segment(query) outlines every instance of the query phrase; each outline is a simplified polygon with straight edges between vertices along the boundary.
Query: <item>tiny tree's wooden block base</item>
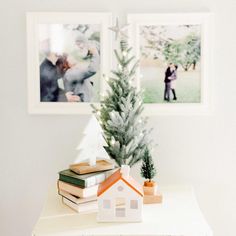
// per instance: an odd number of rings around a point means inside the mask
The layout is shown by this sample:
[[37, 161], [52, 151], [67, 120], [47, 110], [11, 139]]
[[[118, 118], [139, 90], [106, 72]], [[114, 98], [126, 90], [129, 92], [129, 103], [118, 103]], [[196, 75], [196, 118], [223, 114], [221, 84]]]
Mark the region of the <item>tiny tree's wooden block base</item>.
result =
[[109, 170], [114, 168], [114, 164], [111, 161], [107, 160], [97, 160], [96, 163], [96, 165], [92, 166], [90, 166], [88, 162], [84, 162], [76, 164], [71, 164], [69, 168], [74, 172], [78, 174], [85, 174], [89, 173], [102, 171]]
[[162, 195], [161, 194], [159, 195], [144, 195], [143, 202], [145, 204], [151, 204], [158, 203], [162, 203], [163, 199]]
[[156, 195], [157, 193], [157, 185], [151, 187], [143, 186], [144, 195]]

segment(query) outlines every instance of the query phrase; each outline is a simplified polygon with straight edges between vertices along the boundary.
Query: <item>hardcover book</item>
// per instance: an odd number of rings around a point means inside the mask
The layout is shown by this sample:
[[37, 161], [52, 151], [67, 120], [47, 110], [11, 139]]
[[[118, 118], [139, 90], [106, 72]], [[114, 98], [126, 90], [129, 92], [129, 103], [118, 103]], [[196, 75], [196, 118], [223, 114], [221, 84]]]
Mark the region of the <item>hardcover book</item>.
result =
[[102, 182], [117, 170], [118, 169], [109, 170], [101, 172], [87, 174], [81, 175], [75, 173], [69, 169], [68, 169], [60, 172], [59, 173], [59, 180], [72, 184], [76, 185], [82, 188], [87, 188], [98, 184]]
[[97, 200], [97, 196], [85, 198], [81, 198], [71, 194], [62, 190], [58, 190], [60, 191], [58, 192], [61, 196], [66, 198], [78, 205], [81, 204], [89, 202], [92, 202]]
[[62, 181], [58, 180], [58, 190], [62, 190], [71, 194], [78, 197], [82, 198], [93, 197], [97, 195], [98, 186], [100, 185], [95, 185], [91, 187], [87, 188], [81, 188], [75, 185], [70, 184]]
[[98, 209], [97, 201], [94, 201], [86, 203], [79, 204], [79, 205], [75, 203], [64, 197], [62, 197], [62, 202], [66, 205], [70, 207], [72, 209], [78, 212], [94, 211]]

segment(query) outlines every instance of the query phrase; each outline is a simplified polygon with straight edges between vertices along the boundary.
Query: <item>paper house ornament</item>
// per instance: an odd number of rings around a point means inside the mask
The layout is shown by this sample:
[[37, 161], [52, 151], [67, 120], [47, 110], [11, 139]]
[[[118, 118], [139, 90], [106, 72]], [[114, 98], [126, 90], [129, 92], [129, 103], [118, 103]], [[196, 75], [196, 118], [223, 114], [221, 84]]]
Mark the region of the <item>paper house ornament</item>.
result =
[[99, 185], [98, 192], [98, 211], [97, 222], [138, 222], [142, 221], [143, 196], [142, 186], [135, 181], [129, 174], [131, 168], [127, 165], [123, 165], [120, 169], [113, 174], [102, 183]]
[[104, 146], [108, 146], [104, 139], [102, 134], [102, 130], [100, 125], [97, 120], [94, 116], [91, 116], [91, 117], [84, 131], [84, 136], [77, 148], [79, 152], [76, 159], [75, 158], [74, 164], [80, 163], [85, 161], [89, 162], [89, 165], [92, 166], [96, 165], [96, 160], [99, 159], [109, 159], [109, 155], [107, 153], [104, 148]]

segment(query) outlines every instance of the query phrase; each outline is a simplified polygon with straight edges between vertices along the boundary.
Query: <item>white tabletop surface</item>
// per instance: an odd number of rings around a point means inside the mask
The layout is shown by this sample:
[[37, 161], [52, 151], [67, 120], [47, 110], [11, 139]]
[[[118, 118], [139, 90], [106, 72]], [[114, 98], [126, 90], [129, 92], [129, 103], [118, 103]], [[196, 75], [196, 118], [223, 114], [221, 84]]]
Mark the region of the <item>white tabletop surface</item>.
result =
[[144, 205], [143, 212], [143, 222], [139, 223], [96, 223], [96, 212], [78, 214], [63, 204], [60, 196], [57, 194], [56, 187], [49, 191], [48, 197], [41, 215], [37, 223], [34, 228], [32, 235], [35, 236], [91, 236], [98, 235], [102, 236], [109, 235], [115, 236], [116, 235], [149, 236], [153, 235], [158, 236], [213, 236], [212, 232], [205, 220], [199, 208], [192, 187], [176, 186], [164, 187], [160, 189], [163, 195], [163, 204], [156, 204]]

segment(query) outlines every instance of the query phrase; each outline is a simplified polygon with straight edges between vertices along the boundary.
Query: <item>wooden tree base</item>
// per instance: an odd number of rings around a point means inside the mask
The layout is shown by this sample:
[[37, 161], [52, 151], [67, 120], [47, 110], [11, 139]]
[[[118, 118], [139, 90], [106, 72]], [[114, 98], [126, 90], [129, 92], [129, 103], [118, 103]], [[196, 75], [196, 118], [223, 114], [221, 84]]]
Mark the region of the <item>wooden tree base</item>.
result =
[[71, 164], [69, 168], [74, 172], [78, 174], [85, 174], [95, 172], [103, 171], [107, 170], [114, 169], [114, 165], [111, 161], [107, 160], [97, 160], [95, 166], [90, 166], [88, 162], [84, 162], [76, 164]]
[[163, 199], [162, 195], [161, 194], [159, 195], [144, 195], [143, 202], [145, 204], [151, 204], [158, 203], [162, 203]]
[[157, 185], [153, 185], [155, 186], [149, 187], [143, 186], [144, 195], [156, 195], [157, 191]]

